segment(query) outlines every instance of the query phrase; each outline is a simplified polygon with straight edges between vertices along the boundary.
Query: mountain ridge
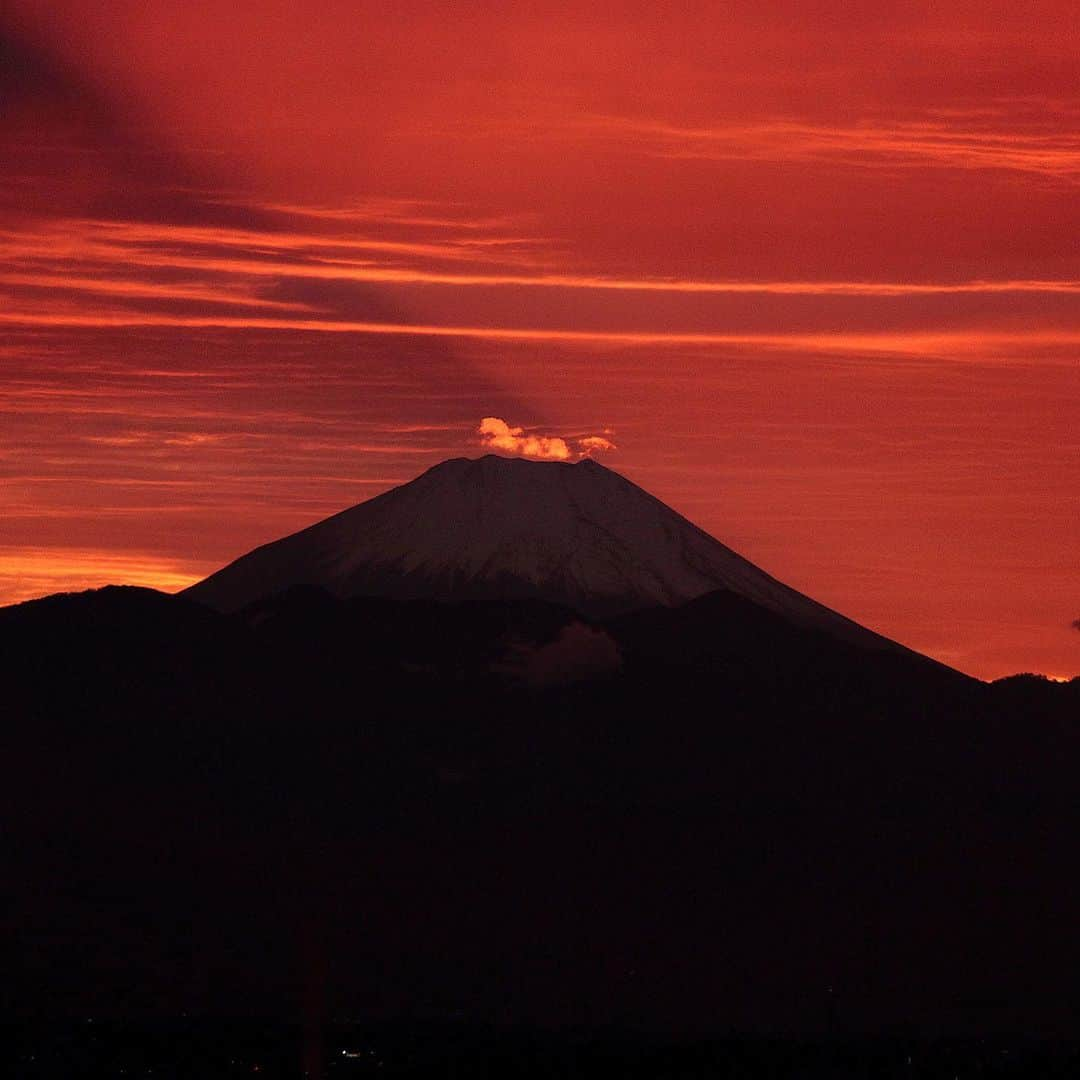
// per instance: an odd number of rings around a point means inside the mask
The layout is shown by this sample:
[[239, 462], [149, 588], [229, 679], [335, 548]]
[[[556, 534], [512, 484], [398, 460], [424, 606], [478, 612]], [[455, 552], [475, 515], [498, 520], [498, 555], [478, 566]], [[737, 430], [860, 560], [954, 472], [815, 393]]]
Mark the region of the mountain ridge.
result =
[[0, 610], [0, 677], [5, 688], [5, 783], [0, 789], [14, 867], [7, 903], [15, 953], [0, 995], [7, 1013], [63, 1007], [88, 1017], [137, 1009], [230, 1016], [238, 1001], [267, 1012], [296, 1008], [298, 956], [309, 958], [315, 930], [333, 964], [324, 987], [329, 1011], [346, 1016], [367, 1004], [394, 1016], [448, 1001], [465, 1016], [560, 1024], [631, 1022], [666, 1031], [785, 1029], [818, 1023], [824, 988], [840, 986], [850, 1024], [957, 1023], [957, 1002], [990, 997], [1006, 1005], [959, 1018], [976, 1030], [1069, 1030], [1080, 936], [1074, 916], [1076, 705], [1079, 688], [1020, 678], [991, 687], [900, 649], [871, 651], [793, 622], [729, 591], [591, 622], [542, 601], [344, 598], [301, 585], [228, 615], [179, 597], [127, 586], [50, 597]]
[[575, 463], [539, 462], [488, 454], [479, 458], [448, 458], [408, 482], [249, 552], [181, 594], [223, 611], [232, 611], [295, 584], [318, 585], [339, 596], [380, 595], [442, 599], [531, 597], [568, 605], [589, 617], [604, 617], [656, 606], [674, 607], [718, 589], [731, 591], [798, 624], [827, 630], [836, 636], [874, 650], [903, 648], [778, 581], [630, 480], [588, 458]]

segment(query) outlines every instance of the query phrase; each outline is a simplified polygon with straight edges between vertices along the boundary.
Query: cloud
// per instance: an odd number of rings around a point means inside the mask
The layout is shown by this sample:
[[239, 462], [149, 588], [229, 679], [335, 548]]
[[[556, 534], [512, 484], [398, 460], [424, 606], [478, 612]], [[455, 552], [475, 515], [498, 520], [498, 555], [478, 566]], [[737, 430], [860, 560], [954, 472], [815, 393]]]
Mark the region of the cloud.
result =
[[[512, 426], [501, 418], [488, 416], [482, 419], [477, 429], [481, 444], [489, 448], [538, 459], [563, 461], [591, 456], [595, 452], [616, 449], [615, 444], [605, 436], [593, 435], [567, 438], [526, 433], [525, 428]], [[613, 434], [608, 428], [604, 430], [607, 435]]]
[[604, 631], [576, 621], [563, 627], [556, 639], [540, 647], [518, 644], [513, 647], [507, 661], [500, 665], [498, 669], [534, 688], [570, 685], [614, 674], [622, 667], [622, 659], [617, 643]]
[[[503, 287], [527, 289], [656, 294], [778, 295], [901, 299], [918, 296], [1039, 294], [1072, 296], [1080, 292], [1080, 279], [1006, 276], [996, 279], [933, 280], [751, 279], [599, 275], [561, 269], [544, 238], [509, 234], [489, 237], [419, 235], [414, 237], [359, 236], [339, 230], [327, 233], [208, 224], [67, 218], [2, 230], [8, 283], [55, 289], [185, 298], [220, 303], [225, 281], [238, 280], [227, 291], [255, 300], [253, 281], [288, 282], [290, 294], [301, 281], [349, 285], [383, 285], [401, 288], [436, 285], [461, 289]], [[181, 270], [201, 280], [185, 285], [168, 276]], [[257, 306], [288, 308], [284, 301], [264, 301]], [[253, 203], [250, 213], [258, 214], [262, 208]], [[128, 280], [135, 271], [141, 280]]]
[[477, 431], [481, 438], [482, 444], [493, 449], [499, 449], [524, 456], [552, 460], [567, 460], [572, 456], [570, 448], [565, 440], [561, 438], [526, 434], [523, 428], [510, 426], [505, 420], [495, 417], [485, 417], [481, 421]]
[[[577, 440], [578, 448], [581, 456], [590, 456], [596, 452], [608, 451], [617, 449], [616, 444], [609, 439], [603, 436], [586, 436]], [[610, 430], [606, 434], [611, 434]]]
[[815, 124], [784, 117], [748, 123], [684, 126], [655, 121], [614, 116], [599, 116], [583, 119], [582, 128], [613, 139], [636, 137], [639, 152], [672, 159], [838, 162], [863, 168], [930, 167], [953, 170], [989, 170], [1041, 176], [1074, 183], [1080, 174], [1080, 143], [1070, 129], [1050, 130], [1017, 122], [993, 128], [974, 117], [916, 115], [909, 121], [845, 124]]

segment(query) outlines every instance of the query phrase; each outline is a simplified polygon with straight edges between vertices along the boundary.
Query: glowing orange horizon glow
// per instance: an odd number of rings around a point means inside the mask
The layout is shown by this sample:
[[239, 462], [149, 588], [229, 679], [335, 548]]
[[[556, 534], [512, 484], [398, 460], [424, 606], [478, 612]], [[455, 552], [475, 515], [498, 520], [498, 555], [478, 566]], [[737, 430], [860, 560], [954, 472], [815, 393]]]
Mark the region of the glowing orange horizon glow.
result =
[[139, 552], [127, 553], [110, 550], [97, 551], [76, 549], [56, 548], [35, 551], [0, 547], [0, 605], [13, 604], [58, 592], [77, 592], [118, 583], [174, 592], [196, 582], [217, 567], [203, 563], [186, 563]]

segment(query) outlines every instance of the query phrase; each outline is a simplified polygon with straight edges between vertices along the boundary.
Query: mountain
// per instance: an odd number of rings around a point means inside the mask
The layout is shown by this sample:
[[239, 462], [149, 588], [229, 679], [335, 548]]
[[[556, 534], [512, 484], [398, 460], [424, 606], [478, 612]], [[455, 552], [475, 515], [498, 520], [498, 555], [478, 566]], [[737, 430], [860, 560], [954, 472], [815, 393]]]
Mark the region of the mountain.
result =
[[488, 455], [478, 459], [453, 458], [430, 469], [416, 479], [282, 539], [258, 548], [185, 591], [185, 596], [221, 611], [234, 611], [295, 585], [316, 585], [339, 597], [366, 595], [447, 600], [529, 598], [565, 605], [593, 619], [657, 606], [674, 607], [717, 590], [730, 592], [803, 627], [816, 628], [873, 650], [897, 646], [779, 582], [623, 477], [587, 458], [575, 464], [532, 461]]
[[407, 485], [249, 555], [180, 597], [122, 586], [0, 608], [0, 861], [5, 866], [2, 1014], [96, 1018], [164, 1014], [462, 1018], [527, 1026], [685, 1032], [871, 1030], [1074, 1032], [1080, 961], [1075, 763], [1080, 754], [1079, 689], [1025, 676], [988, 686], [887, 642], [780, 584], [614, 473], [588, 462], [570, 466], [488, 458], [443, 463]]

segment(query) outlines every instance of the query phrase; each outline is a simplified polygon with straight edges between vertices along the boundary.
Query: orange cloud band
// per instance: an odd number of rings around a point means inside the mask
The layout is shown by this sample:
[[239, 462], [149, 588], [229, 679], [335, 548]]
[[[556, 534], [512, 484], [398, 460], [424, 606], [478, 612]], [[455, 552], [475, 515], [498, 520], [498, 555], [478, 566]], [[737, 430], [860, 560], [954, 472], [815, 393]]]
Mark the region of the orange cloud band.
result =
[[[974, 126], [975, 117], [954, 116], [948, 121], [925, 119], [896, 123], [869, 122], [855, 126], [814, 124], [783, 118], [731, 125], [684, 126], [617, 116], [597, 116], [583, 120], [580, 126], [598, 137], [620, 139], [637, 146], [638, 152], [660, 156], [725, 160], [834, 160], [867, 169], [877, 166], [926, 166], [962, 170], [1003, 170], [1073, 181], [1080, 177], [1080, 140], [1072, 127], [1050, 131], [1021, 127], [997, 130]], [[969, 127], [960, 126], [966, 118]]]
[[[70, 274], [70, 260], [99, 261], [122, 270], [133, 266], [197, 270], [217, 275], [312, 279], [380, 284], [542, 288], [640, 292], [882, 297], [981, 294], [1080, 294], [1080, 279], [1018, 278], [942, 281], [802, 280], [708, 280], [641, 276], [632, 278], [568, 272], [462, 272], [411, 266], [381, 265], [374, 261], [345, 259], [342, 250], [376, 244], [322, 236], [297, 237], [232, 230], [72, 221], [73, 233], [1, 233], [9, 242], [7, 260], [63, 260], [63, 268], [50, 273], [9, 272], [0, 276], [0, 282], [179, 299], [198, 299], [284, 309], [304, 306], [263, 299], [250, 292], [222, 295], [220, 287], [146, 283]], [[519, 252], [470, 251], [449, 245], [384, 243], [378, 249], [396, 254], [443, 259], [539, 265], [545, 260]], [[293, 253], [295, 257], [287, 261], [226, 254], [210, 256], [168, 250], [175, 245], [206, 243], [217, 243], [226, 249], [243, 248]], [[78, 228], [90, 226], [80, 242]], [[507, 246], [520, 242], [506, 238]]]
[[459, 326], [343, 320], [248, 317], [221, 315], [190, 316], [125, 311], [90, 313], [79, 311], [58, 312], [0, 311], [0, 324], [100, 328], [169, 326], [199, 328], [220, 328], [472, 338], [492, 340], [530, 340], [572, 343], [605, 343], [616, 345], [723, 345], [833, 353], [889, 354], [963, 359], [1005, 348], [1040, 349], [1080, 346], [1080, 329], [1033, 331], [955, 331], [856, 333], [735, 334], [719, 332], [652, 332], [609, 330], [583, 331], [544, 328]]
[[188, 562], [147, 553], [68, 548], [6, 548], [0, 548], [0, 607], [56, 592], [79, 591], [118, 582], [174, 592], [193, 583], [215, 568], [211, 565]]

